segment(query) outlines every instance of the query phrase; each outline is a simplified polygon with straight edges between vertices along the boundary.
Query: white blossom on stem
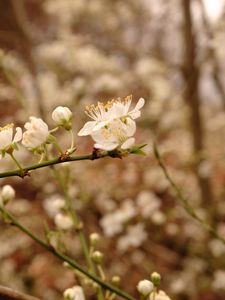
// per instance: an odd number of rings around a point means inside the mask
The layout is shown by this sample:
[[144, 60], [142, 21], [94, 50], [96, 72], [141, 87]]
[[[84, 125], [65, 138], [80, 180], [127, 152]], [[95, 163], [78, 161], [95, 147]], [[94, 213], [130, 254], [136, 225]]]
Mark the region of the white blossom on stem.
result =
[[0, 204], [6, 205], [4, 204], [6, 204], [10, 201], [15, 198], [15, 191], [11, 185], [4, 185], [2, 188], [2, 189], [0, 193]]
[[95, 148], [104, 150], [108, 151], [113, 150], [117, 148], [126, 149], [130, 148], [135, 142], [135, 140], [133, 136], [136, 130], [136, 125], [134, 121], [130, 119], [128, 119], [126, 123], [122, 122], [122, 121], [118, 119], [113, 121], [107, 125], [96, 131], [91, 134], [91, 136], [95, 142], [94, 146]]
[[142, 280], [138, 283], [137, 288], [137, 289], [139, 292], [140, 293], [144, 296], [146, 296], [150, 294], [153, 290], [154, 286], [152, 282], [148, 280]]
[[56, 123], [59, 126], [63, 127], [68, 130], [71, 129], [71, 124], [72, 114], [71, 110], [67, 107], [57, 106], [52, 113], [52, 118]]
[[171, 300], [171, 299], [164, 291], [160, 290], [155, 294], [153, 292], [150, 296], [150, 300]]
[[5, 154], [11, 147], [14, 148], [16, 147], [16, 143], [20, 141], [22, 138], [22, 130], [20, 127], [16, 127], [16, 132], [13, 138], [13, 132], [14, 124], [12, 123], [0, 128], [0, 160], [3, 156], [4, 157]]
[[75, 286], [71, 288], [65, 290], [64, 293], [64, 300], [85, 300], [85, 298], [84, 294], [83, 289], [82, 287], [77, 285], [78, 286]]
[[23, 134], [22, 144], [26, 147], [32, 149], [34, 149], [42, 145], [47, 142], [47, 139], [49, 135], [48, 125], [40, 118], [32, 117], [30, 117], [30, 122], [26, 122], [24, 126], [26, 130]]
[[132, 96], [127, 96], [129, 97], [123, 98], [113, 99], [104, 104], [100, 102], [96, 105], [90, 105], [86, 107], [86, 114], [93, 120], [86, 123], [83, 128], [79, 131], [78, 135], [83, 136], [90, 135], [95, 132], [102, 128], [111, 122], [115, 120], [120, 120], [125, 123], [129, 119], [133, 120], [141, 116], [140, 110], [143, 106], [145, 102], [144, 98], [140, 98], [134, 109], [130, 111], [129, 110], [132, 100]]

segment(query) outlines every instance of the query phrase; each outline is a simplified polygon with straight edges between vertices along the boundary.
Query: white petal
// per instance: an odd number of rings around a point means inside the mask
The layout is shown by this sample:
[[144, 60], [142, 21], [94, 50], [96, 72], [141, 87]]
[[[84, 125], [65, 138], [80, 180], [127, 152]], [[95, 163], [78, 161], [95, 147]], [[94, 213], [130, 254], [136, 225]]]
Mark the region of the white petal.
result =
[[131, 120], [133, 119], [127, 118], [126, 129], [126, 133], [128, 137], [129, 137], [133, 136], [136, 131], [136, 125], [135, 121]]
[[135, 119], [139, 117], [140, 117], [141, 114], [140, 109], [144, 106], [145, 102], [146, 101], [142, 98], [140, 98], [136, 105], [134, 109], [129, 112], [129, 116], [133, 119]]
[[135, 138], [131, 138], [127, 139], [121, 146], [121, 149], [127, 149], [131, 147], [135, 142]]
[[109, 151], [114, 150], [117, 146], [118, 148], [118, 143], [117, 143], [101, 144], [97, 143], [93, 145], [95, 146], [94, 147], [98, 149]]
[[96, 125], [96, 122], [94, 121], [90, 121], [86, 123], [83, 127], [78, 133], [78, 136], [83, 136], [90, 135], [94, 129]]
[[21, 140], [22, 138], [22, 129], [20, 127], [16, 127], [16, 132], [14, 137], [13, 142], [17, 142]]
[[136, 111], [131, 111], [129, 114], [129, 115], [132, 119], [136, 119], [140, 117], [141, 115], [141, 114], [140, 110]]
[[14, 128], [6, 128], [8, 129], [3, 129], [0, 133], [0, 149], [3, 149], [10, 145], [12, 141], [13, 129]]
[[142, 98], [140, 98], [137, 103], [134, 109], [136, 110], [140, 110], [144, 105], [145, 104], [145, 100]]
[[93, 131], [96, 131], [100, 129], [106, 125], [107, 125], [109, 121], [100, 121], [102, 122], [98, 122], [94, 128]]

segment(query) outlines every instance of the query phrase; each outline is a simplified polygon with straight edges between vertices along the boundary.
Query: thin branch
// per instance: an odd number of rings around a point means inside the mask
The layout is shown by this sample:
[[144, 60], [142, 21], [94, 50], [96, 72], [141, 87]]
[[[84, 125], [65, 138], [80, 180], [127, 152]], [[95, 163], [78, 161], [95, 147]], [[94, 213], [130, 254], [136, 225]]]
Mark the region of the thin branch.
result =
[[[220, 75], [221, 75], [221, 70], [220, 65], [218, 60], [217, 55], [215, 48], [210, 45], [208, 48], [208, 53], [209, 57], [212, 61], [213, 65], [213, 72], [212, 76], [215, 84], [221, 96], [224, 109], [225, 109], [225, 91], [224, 87], [223, 82]], [[201, 8], [201, 11], [204, 28], [208, 37], [208, 38], [211, 42], [214, 38], [214, 34], [210, 27], [210, 25], [207, 19], [206, 14], [205, 6], [202, 0], [198, 0]]]
[[186, 86], [185, 95], [185, 100], [190, 108], [190, 112], [191, 112], [189, 121], [191, 130], [192, 131], [194, 156], [197, 158], [195, 165], [195, 171], [196, 175], [199, 185], [201, 193], [201, 197], [202, 203], [205, 203], [205, 207], [209, 207], [213, 201], [213, 196], [211, 184], [209, 178], [202, 178], [198, 173], [198, 169], [199, 165], [203, 160], [202, 155], [204, 151], [204, 129], [202, 124], [201, 109], [201, 104], [199, 92], [199, 81], [200, 77], [199, 70], [197, 63], [197, 52], [196, 33], [194, 32], [193, 19], [191, 8], [192, 0], [182, 0], [181, 3], [182, 13], [184, 22], [183, 27], [183, 40], [184, 46], [183, 69], [183, 75], [185, 82]]
[[40, 162], [26, 167], [22, 167], [15, 170], [8, 171], [0, 173], [0, 178], [10, 177], [17, 176], [23, 178], [26, 176], [30, 176], [29, 171], [59, 164], [67, 162], [77, 161], [88, 160], [94, 160], [106, 157], [119, 158], [125, 157], [126, 156], [130, 154], [138, 154], [138, 152], [137, 151], [142, 149], [145, 145], [144, 144], [142, 145], [138, 145], [134, 146], [130, 149], [123, 152], [120, 152], [122, 151], [116, 149], [111, 151], [105, 151], [98, 149], [94, 149], [93, 153], [87, 155], [79, 156], [69, 156], [66, 154], [59, 157], [53, 159]]
[[0, 299], [3, 300], [40, 300], [40, 298], [38, 298], [22, 293], [6, 287], [0, 286]]
[[197, 215], [194, 209], [190, 204], [188, 198], [186, 198], [181, 190], [171, 177], [168, 172], [166, 167], [162, 159], [156, 144], [154, 144], [154, 154], [159, 164], [159, 165], [163, 172], [166, 178], [175, 192], [176, 194], [176, 198], [188, 214], [189, 215], [199, 223], [214, 237], [218, 239], [223, 242], [224, 245], [225, 243], [225, 239], [219, 235], [217, 233], [214, 228], [203, 219]]
[[98, 158], [93, 158], [93, 154], [89, 154], [89, 155], [78, 156], [68, 157], [63, 159], [60, 157], [55, 158], [51, 160], [45, 161], [22, 168], [23, 169], [18, 169], [10, 171], [0, 173], [0, 178], [10, 177], [17, 176], [22, 177], [29, 176], [29, 171], [41, 168], [48, 166], [50, 166], [66, 162], [76, 161], [87, 160], [91, 160], [96, 159]]
[[2, 214], [3, 218], [12, 225], [16, 227], [30, 237], [40, 245], [55, 256], [61, 260], [61, 261], [66, 262], [72, 267], [104, 288], [112, 292], [125, 299], [130, 300], [136, 300], [132, 296], [123, 291], [116, 287], [111, 284], [105, 282], [98, 277], [87, 271], [80, 265], [74, 260], [58, 251], [46, 242], [42, 240], [37, 236], [30, 231], [20, 223], [7, 211], [6, 211], [4, 207], [0, 206], [0, 211]]

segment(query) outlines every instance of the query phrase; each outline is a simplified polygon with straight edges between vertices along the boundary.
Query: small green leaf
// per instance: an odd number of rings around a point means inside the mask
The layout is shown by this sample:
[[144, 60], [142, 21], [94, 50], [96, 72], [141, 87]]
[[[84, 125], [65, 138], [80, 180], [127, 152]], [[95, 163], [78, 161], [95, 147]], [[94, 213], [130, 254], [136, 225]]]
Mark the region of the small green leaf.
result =
[[141, 149], [143, 148], [148, 144], [138, 144], [134, 145], [130, 150], [130, 153], [140, 155], [144, 155], [145, 157], [146, 153]]

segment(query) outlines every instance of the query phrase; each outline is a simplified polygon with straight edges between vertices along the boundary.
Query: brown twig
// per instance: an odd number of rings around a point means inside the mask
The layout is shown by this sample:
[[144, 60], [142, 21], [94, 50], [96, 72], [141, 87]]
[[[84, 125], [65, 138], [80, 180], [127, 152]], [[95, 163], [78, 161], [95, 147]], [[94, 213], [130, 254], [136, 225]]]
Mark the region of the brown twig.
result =
[[40, 300], [42, 299], [38, 298], [19, 292], [7, 287], [0, 286], [0, 299], [3, 300]]
[[196, 162], [194, 166], [196, 175], [199, 185], [201, 193], [201, 197], [202, 203], [204, 203], [206, 207], [209, 207], [212, 202], [212, 194], [210, 182], [208, 178], [203, 178], [198, 175], [198, 168], [200, 164], [204, 159], [203, 155], [204, 151], [204, 134], [201, 115], [200, 106], [199, 83], [199, 70], [196, 61], [196, 53], [197, 49], [196, 44], [196, 38], [193, 27], [193, 21], [191, 11], [191, 0], [182, 0], [181, 5], [183, 15], [184, 23], [183, 31], [184, 41], [184, 58], [183, 77], [186, 82], [185, 99], [187, 103], [190, 108], [191, 115], [190, 116], [190, 125], [193, 138], [193, 153], [196, 158]]

